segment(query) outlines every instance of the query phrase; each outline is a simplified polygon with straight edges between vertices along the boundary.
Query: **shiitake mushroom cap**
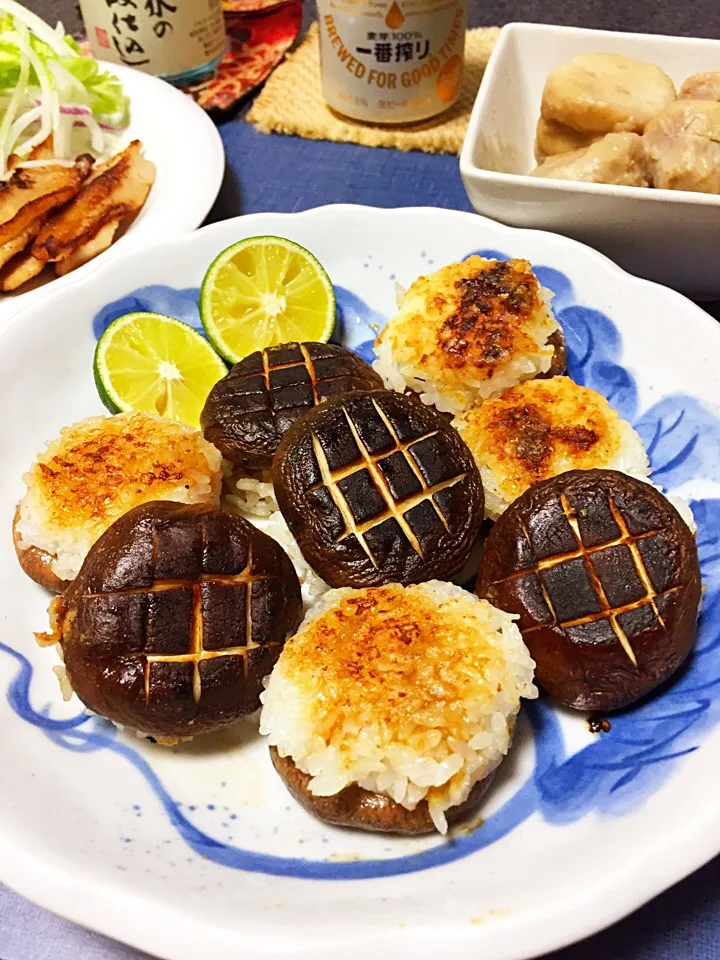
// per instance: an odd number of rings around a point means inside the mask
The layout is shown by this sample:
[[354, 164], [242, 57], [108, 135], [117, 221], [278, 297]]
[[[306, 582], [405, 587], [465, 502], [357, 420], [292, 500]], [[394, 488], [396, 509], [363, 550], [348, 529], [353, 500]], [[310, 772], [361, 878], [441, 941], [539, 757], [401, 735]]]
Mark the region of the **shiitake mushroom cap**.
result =
[[282, 436], [299, 417], [328, 398], [360, 390], [383, 389], [383, 382], [379, 375], [357, 355], [339, 345], [311, 342], [292, 342], [254, 352], [233, 366], [226, 376], [214, 385], [203, 408], [201, 422], [205, 438], [216, 446], [235, 466], [256, 472], [269, 468]]
[[[281, 757], [276, 747], [270, 747], [270, 755], [274, 767], [292, 796], [310, 813], [322, 820], [334, 825], [376, 832], [410, 835], [432, 834], [436, 830], [430, 815], [427, 801], [423, 800], [413, 810], [409, 810], [387, 796], [363, 789], [358, 784], [351, 784], [333, 796], [316, 796], [307, 788], [312, 776], [301, 771], [290, 757]], [[445, 811], [448, 825], [457, 824], [475, 811], [488, 789], [494, 777], [494, 772], [474, 785], [467, 799], [462, 803]]]
[[567, 373], [568, 353], [567, 342], [562, 330], [559, 326], [548, 338], [548, 343], [552, 345], [554, 349], [550, 367], [548, 371], [537, 376], [536, 379], [549, 379], [556, 376], [563, 376]]
[[331, 587], [365, 587], [394, 582], [406, 584], [432, 579], [449, 579], [463, 567], [471, 552], [483, 519], [484, 497], [479, 471], [467, 446], [445, 418], [413, 397], [389, 391], [360, 392], [329, 400], [297, 421], [284, 436], [273, 462], [273, 481], [279, 507], [307, 562]]
[[509, 506], [493, 527], [487, 539], [478, 574], [477, 593], [505, 611], [519, 615], [518, 624], [536, 665], [536, 681], [552, 696], [571, 707], [586, 710], [614, 711], [633, 703], [667, 680], [682, 664], [695, 642], [701, 586], [697, 547], [693, 535], [673, 505], [650, 484], [613, 470], [572, 470], [531, 487]]
[[52, 593], [64, 593], [71, 581], [63, 580], [54, 573], [52, 566], [57, 557], [35, 546], [26, 547], [22, 545], [17, 529], [19, 517], [19, 506], [13, 519], [13, 541], [16, 554], [20, 565], [24, 573], [34, 581]]
[[295, 569], [280, 544], [225, 508], [158, 501], [139, 506], [116, 521], [91, 548], [80, 572], [63, 597], [54, 600], [55, 638], [61, 645], [69, 681], [80, 699], [95, 713], [159, 738], [187, 737], [213, 730], [257, 710], [264, 677], [270, 673], [288, 636], [295, 631], [303, 615], [300, 586]]

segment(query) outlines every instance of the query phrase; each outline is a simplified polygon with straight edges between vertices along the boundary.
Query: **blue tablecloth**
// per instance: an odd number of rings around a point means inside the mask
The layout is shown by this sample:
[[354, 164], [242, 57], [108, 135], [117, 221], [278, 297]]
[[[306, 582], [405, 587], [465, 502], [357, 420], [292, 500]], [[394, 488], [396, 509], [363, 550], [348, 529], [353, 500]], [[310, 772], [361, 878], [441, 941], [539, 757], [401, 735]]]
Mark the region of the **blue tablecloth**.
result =
[[[328, 203], [351, 202], [386, 207], [425, 205], [471, 210], [461, 182], [456, 157], [426, 155], [261, 135], [241, 121], [221, 126], [229, 166], [221, 194], [210, 219], [263, 211], [297, 211]], [[716, 860], [621, 923], [595, 937], [552, 955], [555, 960], [720, 960], [720, 860]], [[0, 886], [0, 960], [142, 960], [142, 955], [122, 945], [90, 933], [38, 909]], [[578, 864], [578, 883], [593, 869], [592, 864]]]
[[294, 212], [330, 203], [358, 203], [383, 207], [410, 206], [437, 206], [470, 211], [472, 207], [463, 188], [456, 157], [363, 147], [355, 145], [260, 134], [246, 122], [234, 122], [220, 126], [228, 161], [228, 173], [210, 218], [224, 219], [229, 216], [265, 211]]

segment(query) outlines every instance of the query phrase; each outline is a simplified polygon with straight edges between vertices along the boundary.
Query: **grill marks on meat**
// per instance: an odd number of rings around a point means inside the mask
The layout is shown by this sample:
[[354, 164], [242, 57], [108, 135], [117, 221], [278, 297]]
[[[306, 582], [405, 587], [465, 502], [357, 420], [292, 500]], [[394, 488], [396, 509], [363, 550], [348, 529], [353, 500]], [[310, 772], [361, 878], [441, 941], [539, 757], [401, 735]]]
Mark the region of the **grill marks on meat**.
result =
[[53, 143], [50, 137], [31, 152], [29, 160], [52, 161], [37, 167], [22, 167], [22, 158], [12, 156], [8, 162], [13, 175], [0, 188], [0, 289], [7, 292], [17, 289], [42, 272], [48, 262], [56, 263], [55, 273], [59, 276], [67, 274], [100, 254], [112, 244], [122, 223], [135, 216], [144, 205], [155, 177], [155, 165], [142, 156], [142, 144], [135, 139], [122, 153], [103, 164], [93, 168], [93, 157], [83, 154], [69, 167], [53, 161]]

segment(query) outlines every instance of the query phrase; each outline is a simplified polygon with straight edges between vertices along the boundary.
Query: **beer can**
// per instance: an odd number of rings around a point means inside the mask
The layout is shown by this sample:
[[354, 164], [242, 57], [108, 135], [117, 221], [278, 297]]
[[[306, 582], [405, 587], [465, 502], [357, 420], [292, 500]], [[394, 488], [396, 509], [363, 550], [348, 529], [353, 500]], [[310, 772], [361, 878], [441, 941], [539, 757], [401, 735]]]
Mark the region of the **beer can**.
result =
[[323, 95], [332, 109], [350, 118], [375, 123], [404, 123], [428, 119], [448, 109], [456, 100], [461, 90], [468, 0], [317, 0], [320, 40]]

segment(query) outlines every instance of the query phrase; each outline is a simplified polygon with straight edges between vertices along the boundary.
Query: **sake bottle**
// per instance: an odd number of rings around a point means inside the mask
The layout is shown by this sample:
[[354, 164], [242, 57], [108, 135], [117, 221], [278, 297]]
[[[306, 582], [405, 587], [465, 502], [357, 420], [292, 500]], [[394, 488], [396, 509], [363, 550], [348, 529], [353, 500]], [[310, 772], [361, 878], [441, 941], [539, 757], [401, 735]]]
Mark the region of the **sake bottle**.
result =
[[221, 0], [80, 0], [80, 7], [93, 55], [99, 59], [122, 64], [159, 76], [177, 85], [200, 83], [213, 75], [226, 49], [225, 27]]

